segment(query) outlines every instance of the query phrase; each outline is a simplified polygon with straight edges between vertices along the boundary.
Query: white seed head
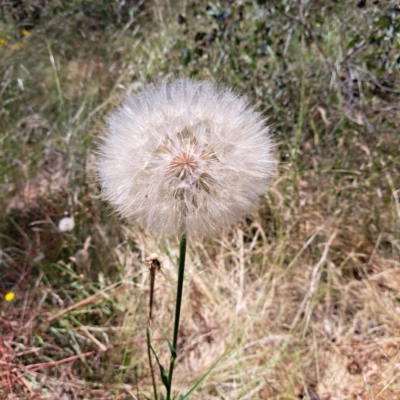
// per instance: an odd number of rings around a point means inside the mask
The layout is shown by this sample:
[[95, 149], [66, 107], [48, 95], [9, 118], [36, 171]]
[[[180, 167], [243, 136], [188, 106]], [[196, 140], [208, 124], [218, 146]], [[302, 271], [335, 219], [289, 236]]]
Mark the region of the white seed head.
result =
[[67, 232], [72, 231], [75, 225], [74, 219], [70, 217], [64, 217], [59, 221], [58, 228], [60, 232]]
[[265, 122], [244, 98], [235, 95], [232, 91], [215, 87], [211, 82], [197, 82], [185, 79], [180, 79], [175, 82], [146, 87], [141, 93], [129, 99], [109, 117], [107, 130], [99, 146], [98, 173], [103, 195], [114, 206], [121, 216], [134, 219], [138, 224], [151, 230], [169, 235], [185, 235], [198, 238], [216, 233], [222, 229], [230, 227], [255, 207], [275, 169], [275, 162], [272, 152], [272, 145]]

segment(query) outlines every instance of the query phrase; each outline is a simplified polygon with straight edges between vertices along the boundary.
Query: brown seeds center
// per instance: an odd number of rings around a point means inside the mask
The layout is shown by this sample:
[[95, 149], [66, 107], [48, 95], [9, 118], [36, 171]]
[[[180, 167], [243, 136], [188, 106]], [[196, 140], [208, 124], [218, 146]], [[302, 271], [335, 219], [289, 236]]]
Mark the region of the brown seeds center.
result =
[[184, 153], [182, 152], [173, 159], [168, 167], [167, 172], [171, 174], [180, 180], [184, 180], [190, 177], [193, 173], [198, 167], [198, 163], [195, 158], [192, 154]]

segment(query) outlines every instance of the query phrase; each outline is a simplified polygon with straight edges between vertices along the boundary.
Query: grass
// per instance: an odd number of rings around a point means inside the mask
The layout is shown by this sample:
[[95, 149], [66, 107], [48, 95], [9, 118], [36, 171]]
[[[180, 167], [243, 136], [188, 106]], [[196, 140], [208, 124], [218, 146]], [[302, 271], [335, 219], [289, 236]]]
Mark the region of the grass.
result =
[[[277, 146], [280, 171], [257, 211], [231, 231], [204, 242], [189, 243], [179, 343], [180, 353], [174, 372], [174, 389], [182, 395], [198, 381], [222, 354], [222, 358], [191, 399], [398, 399], [400, 395], [399, 315], [400, 189], [399, 11], [393, 3], [363, 6], [361, 2], [290, 1], [256, 2], [126, 2], [67, 2], [48, 1], [35, 19], [40, 2], [26, 3], [26, 15], [3, 2], [0, 29], [1, 206], [0, 232], [1, 248], [0, 291], [2, 299], [9, 292], [15, 292], [13, 301], [0, 300], [0, 399], [139, 399], [152, 398], [152, 384], [147, 360], [146, 339], [150, 276], [144, 259], [157, 252], [163, 264], [156, 278], [153, 343], [163, 365], [168, 366], [169, 352], [162, 333], [171, 336], [179, 243], [158, 238], [125, 221], [117, 221], [108, 205], [100, 199], [94, 168], [96, 139], [103, 128], [104, 117], [128, 95], [139, 90], [145, 83], [178, 76], [212, 79], [231, 86], [248, 97], [269, 120]], [[56, 226], [66, 213], [75, 218], [75, 229], [64, 234]], [[164, 393], [158, 378], [159, 393]]]

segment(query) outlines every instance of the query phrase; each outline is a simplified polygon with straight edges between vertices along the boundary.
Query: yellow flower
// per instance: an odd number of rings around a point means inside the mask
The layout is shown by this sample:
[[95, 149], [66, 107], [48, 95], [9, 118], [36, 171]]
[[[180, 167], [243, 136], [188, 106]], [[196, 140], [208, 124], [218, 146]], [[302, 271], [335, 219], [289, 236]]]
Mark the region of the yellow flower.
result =
[[15, 295], [15, 293], [13, 292], [9, 292], [4, 296], [5, 300], [5, 301], [10, 302], [14, 299]]
[[7, 45], [7, 41], [5, 40], [0, 38], [0, 47], [6, 46]]
[[17, 43], [11, 46], [11, 50], [16, 51], [18, 51], [22, 49], [24, 45], [24, 43], [20, 42], [22, 43]]
[[28, 29], [23, 29], [22, 32], [23, 36], [29, 36], [30, 35], [30, 31], [26, 30]]

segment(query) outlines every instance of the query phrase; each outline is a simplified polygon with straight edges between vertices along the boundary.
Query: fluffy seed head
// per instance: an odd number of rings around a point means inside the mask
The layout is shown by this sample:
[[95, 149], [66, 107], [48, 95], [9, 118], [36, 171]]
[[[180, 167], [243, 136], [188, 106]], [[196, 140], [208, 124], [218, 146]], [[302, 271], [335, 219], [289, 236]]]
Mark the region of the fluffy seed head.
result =
[[185, 79], [180, 79], [175, 82], [146, 87], [141, 93], [129, 99], [109, 117], [106, 131], [99, 146], [98, 173], [103, 194], [123, 217], [131, 218], [153, 231], [171, 235], [185, 234], [189, 237], [201, 237], [213, 234], [222, 229], [230, 227], [256, 206], [274, 169], [271, 141], [263, 119], [246, 101], [229, 90], [218, 88], [209, 82], [197, 82]]
[[59, 222], [59, 223], [58, 227], [60, 232], [67, 232], [72, 231], [75, 225], [74, 219], [69, 217], [63, 217]]

